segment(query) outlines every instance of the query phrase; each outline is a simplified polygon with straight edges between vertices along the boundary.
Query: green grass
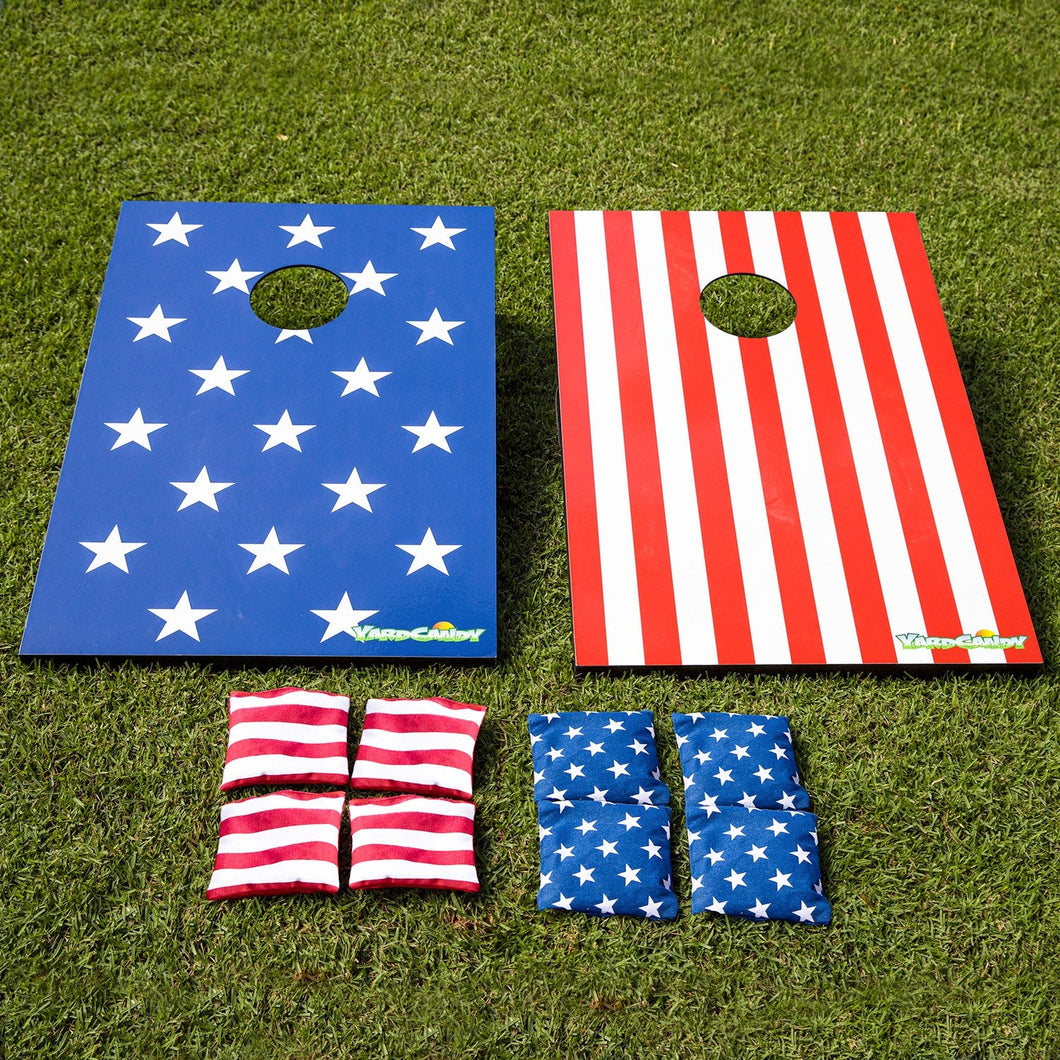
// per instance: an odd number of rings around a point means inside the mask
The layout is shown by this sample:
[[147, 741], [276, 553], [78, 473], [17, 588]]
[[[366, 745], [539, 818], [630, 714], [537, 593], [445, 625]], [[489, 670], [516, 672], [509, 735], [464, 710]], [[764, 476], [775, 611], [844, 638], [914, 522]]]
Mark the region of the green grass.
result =
[[[0, 10], [0, 482], [0, 681], [0, 834], [3, 1055], [74, 1057], [595, 1057], [1053, 1057], [1060, 1054], [1054, 998], [1060, 988], [1060, 678], [1056, 666], [1060, 625], [1060, 128], [1060, 28], [1053, 3], [845, 4], [829, 0], [648, 4], [619, 0], [311, 3], [12, 3]], [[294, 667], [225, 671], [192, 665], [72, 667], [19, 661], [17, 651], [120, 202], [138, 199], [490, 204], [497, 208], [501, 663], [494, 669]], [[914, 209], [917, 213], [1047, 662], [1041, 678], [876, 679], [867, 676], [575, 679], [572, 673], [546, 223], [548, 208]], [[686, 846], [675, 844], [681, 917], [668, 925], [537, 913], [537, 854], [525, 717], [530, 710], [622, 707], [788, 712], [820, 822], [834, 923], [824, 931], [690, 916]], [[472, 898], [410, 892], [209, 904], [204, 901], [216, 836], [227, 690], [291, 683], [367, 696], [441, 694], [489, 705], [477, 760], [481, 894]], [[665, 778], [680, 791], [672, 729], [659, 724]]]

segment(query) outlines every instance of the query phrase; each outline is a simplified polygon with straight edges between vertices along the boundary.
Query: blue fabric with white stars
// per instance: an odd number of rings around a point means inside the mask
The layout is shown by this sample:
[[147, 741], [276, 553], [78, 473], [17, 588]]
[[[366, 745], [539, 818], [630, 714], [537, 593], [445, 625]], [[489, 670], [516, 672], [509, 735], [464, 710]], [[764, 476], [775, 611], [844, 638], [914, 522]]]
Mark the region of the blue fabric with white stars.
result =
[[801, 783], [796, 765], [789, 723], [787, 717], [725, 713], [674, 713], [673, 719], [684, 779], [686, 805], [709, 809], [716, 806], [737, 805], [747, 808], [809, 809], [809, 795]]
[[652, 712], [645, 710], [624, 712], [566, 712], [530, 715], [528, 720], [533, 754], [535, 800], [592, 800], [596, 802], [636, 803], [640, 805], [666, 805], [670, 799], [669, 787], [660, 779]]
[[686, 812], [692, 881], [692, 913], [712, 912], [755, 920], [783, 920], [801, 924], [827, 924], [831, 918], [831, 905], [823, 895], [815, 814], [798, 811], [756, 810], [736, 806], [720, 807], [711, 811], [688, 805]]
[[542, 800], [537, 803], [540, 843], [541, 873], [538, 909], [573, 911], [599, 916], [626, 915], [650, 919], [674, 919], [679, 906], [673, 893], [670, 848], [670, 807], [623, 804]]

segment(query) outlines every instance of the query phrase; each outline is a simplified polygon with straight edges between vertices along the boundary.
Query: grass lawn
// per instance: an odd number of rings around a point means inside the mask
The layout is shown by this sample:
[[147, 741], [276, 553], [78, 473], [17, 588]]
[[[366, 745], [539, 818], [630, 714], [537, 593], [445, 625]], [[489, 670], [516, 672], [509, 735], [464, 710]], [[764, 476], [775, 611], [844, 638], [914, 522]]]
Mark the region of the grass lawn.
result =
[[[367, 1058], [1054, 1057], [1060, 1054], [1054, 999], [1060, 990], [1060, 673], [1060, 191], [1060, 22], [1049, 0], [1000, 3], [654, 3], [535, 0], [196, 3], [10, 1], [0, 8], [0, 536], [0, 871], [1, 1056]], [[300, 667], [220, 671], [195, 665], [75, 667], [19, 661], [18, 648], [119, 207], [127, 199], [486, 204], [497, 208], [501, 661], [494, 669]], [[1041, 677], [573, 677], [546, 222], [548, 208], [603, 208], [912, 209], [918, 216], [1047, 664]], [[686, 845], [674, 843], [680, 918], [665, 924], [537, 913], [537, 839], [525, 718], [531, 710], [654, 708], [666, 781], [681, 791], [671, 710], [741, 710], [789, 714], [820, 825], [834, 924], [821, 931], [690, 915]], [[285, 683], [368, 696], [444, 695], [489, 706], [477, 757], [479, 895], [405, 891], [221, 903], [203, 901], [215, 849], [228, 690]]]

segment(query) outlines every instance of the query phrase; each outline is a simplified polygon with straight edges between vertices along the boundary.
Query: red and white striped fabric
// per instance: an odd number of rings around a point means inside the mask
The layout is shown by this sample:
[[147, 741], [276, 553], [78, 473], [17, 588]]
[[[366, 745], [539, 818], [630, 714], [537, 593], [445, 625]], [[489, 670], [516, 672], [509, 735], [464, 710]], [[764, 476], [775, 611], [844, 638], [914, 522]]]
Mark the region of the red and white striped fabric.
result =
[[229, 695], [229, 741], [221, 788], [222, 792], [253, 785], [276, 784], [346, 784], [349, 777], [347, 749], [348, 697], [332, 693], [308, 691], [290, 687], [257, 693], [235, 691]]
[[351, 799], [349, 805], [352, 842], [352, 860], [349, 884], [352, 890], [398, 886], [478, 892], [479, 886], [473, 848], [475, 805], [470, 802], [407, 795], [373, 799]]
[[[1040, 664], [1041, 656], [914, 214], [875, 213], [554, 212], [550, 218], [576, 662], [581, 667], [974, 664]], [[711, 326], [700, 311], [700, 293], [712, 280], [731, 273], [761, 274], [788, 288], [798, 306], [794, 324], [771, 338], [739, 338]]]
[[367, 704], [364, 727], [353, 768], [350, 787], [362, 790], [399, 791], [463, 797], [471, 797], [473, 782], [473, 755], [478, 734], [486, 711], [484, 707], [440, 698], [418, 700], [370, 699]]
[[338, 857], [339, 832], [345, 792], [315, 794], [288, 790], [231, 802], [221, 809], [218, 852], [207, 895], [210, 900], [251, 896], [322, 892], [336, 894], [339, 886]]

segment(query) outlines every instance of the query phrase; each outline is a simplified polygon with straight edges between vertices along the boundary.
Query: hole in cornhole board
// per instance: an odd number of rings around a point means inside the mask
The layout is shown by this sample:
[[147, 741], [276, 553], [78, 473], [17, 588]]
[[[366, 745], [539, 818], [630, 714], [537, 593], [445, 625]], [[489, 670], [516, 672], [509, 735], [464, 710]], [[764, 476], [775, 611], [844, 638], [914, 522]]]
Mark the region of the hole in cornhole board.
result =
[[348, 299], [348, 285], [336, 274], [327, 269], [311, 266], [291, 266], [276, 270], [264, 276], [253, 286], [250, 297], [251, 309], [263, 322], [273, 327], [288, 330], [301, 330], [317, 328], [337, 318], [345, 309]]
[[795, 300], [784, 286], [762, 275], [745, 273], [735, 273], [720, 277], [707, 285], [701, 293], [700, 303], [703, 314], [709, 322], [719, 329], [733, 335], [749, 338], [762, 338], [776, 335], [788, 328], [794, 321], [797, 309]]

